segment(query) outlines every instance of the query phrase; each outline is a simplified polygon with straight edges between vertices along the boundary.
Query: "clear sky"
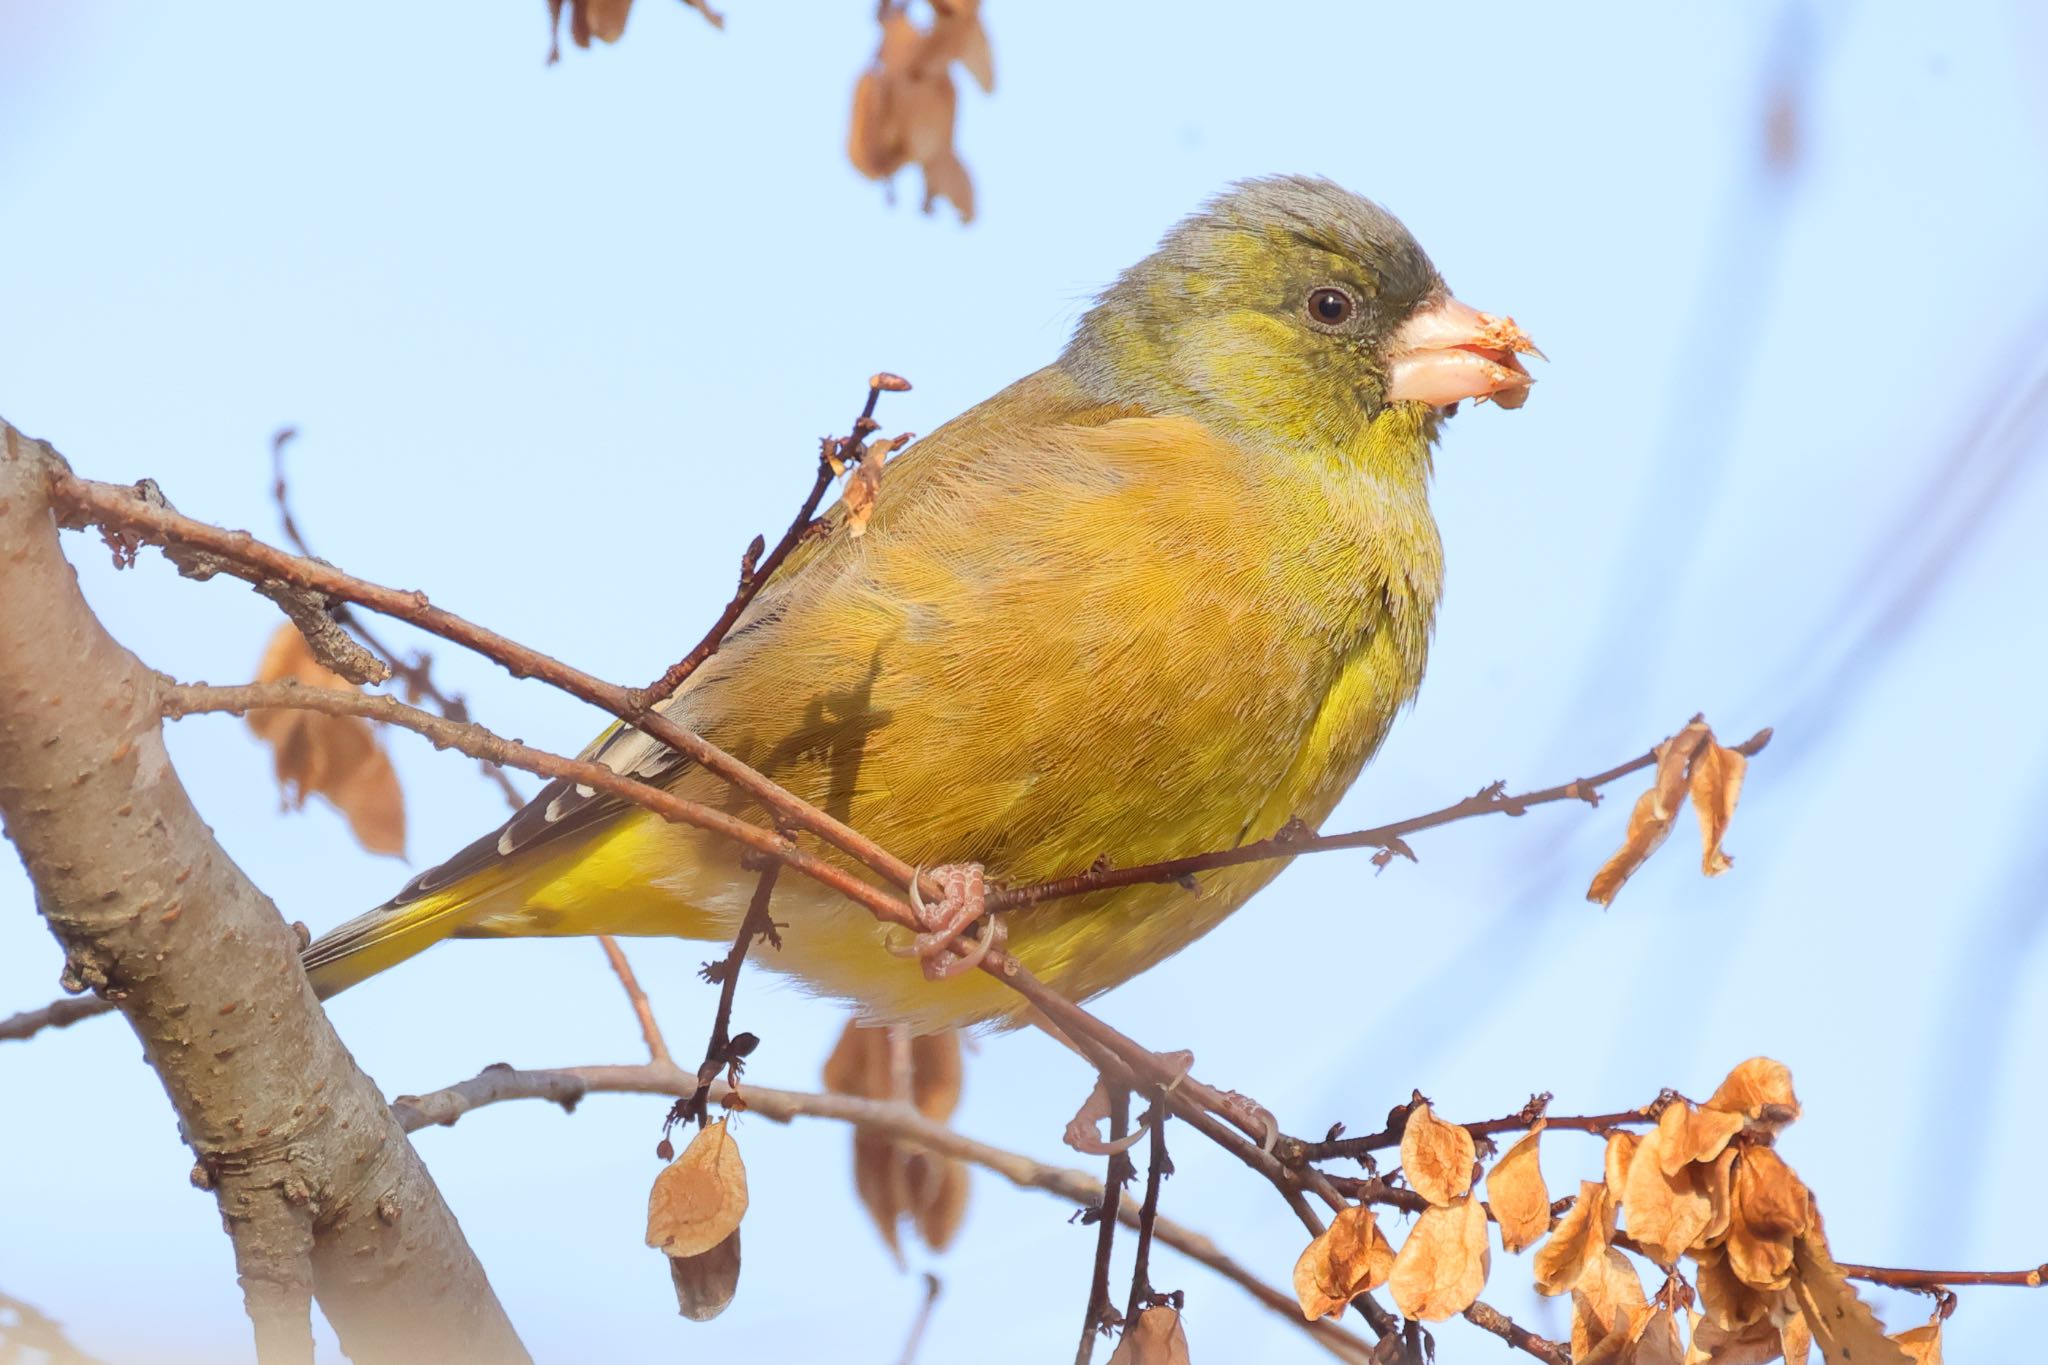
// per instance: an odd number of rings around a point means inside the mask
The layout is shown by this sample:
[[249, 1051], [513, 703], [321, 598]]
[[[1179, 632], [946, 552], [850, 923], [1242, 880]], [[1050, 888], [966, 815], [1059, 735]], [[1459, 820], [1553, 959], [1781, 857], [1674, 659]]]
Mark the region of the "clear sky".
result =
[[[989, 3], [998, 92], [963, 92], [959, 144], [979, 183], [983, 219], [967, 230], [856, 178], [842, 158], [847, 93], [872, 44], [871, 5], [730, 0], [723, 34], [680, 6], [642, 0], [623, 43], [544, 69], [544, 5], [157, 5], [0, 6], [0, 413], [103, 479], [156, 478], [184, 511], [268, 534], [267, 436], [291, 422], [298, 514], [317, 550], [623, 682], [652, 677], [721, 606], [746, 538], [785, 523], [822, 432], [843, 428], [875, 368], [911, 376], [887, 423], [923, 431], [1051, 358], [1087, 299], [1193, 204], [1239, 175], [1324, 172], [1402, 214], [1465, 300], [1516, 315], [1551, 357], [1527, 408], [1459, 415], [1437, 461], [1450, 582], [1428, 684], [1330, 827], [1410, 815], [1498, 779], [1538, 786], [1611, 765], [1701, 710], [1731, 738], [1777, 724], [1729, 838], [1735, 870], [1709, 883], [1677, 840], [1604, 914], [1580, 899], [1630, 800], [1460, 826], [1415, 841], [1422, 862], [1375, 874], [1363, 854], [1306, 859], [1228, 924], [1100, 1009], [1154, 1047], [1193, 1049], [1203, 1078], [1257, 1094], [1297, 1132], [1370, 1124], [1419, 1086], [1454, 1118], [1492, 1117], [1547, 1088], [1565, 1113], [1639, 1104], [1667, 1084], [1701, 1095], [1750, 1054], [1787, 1061], [1808, 1111], [1780, 1148], [1817, 1191], [1838, 1256], [1866, 1262], [2013, 1268], [2048, 1258], [2037, 1141], [2048, 1119], [2042, 815], [2048, 292], [2048, 107], [2038, 90], [2048, 24], [2026, 3], [1635, 7]], [[711, 1326], [683, 1323], [641, 1229], [661, 1101], [597, 1097], [576, 1112], [508, 1104], [418, 1141], [527, 1340], [541, 1359], [894, 1359], [921, 1287], [889, 1262], [852, 1195], [843, 1129], [744, 1125], [754, 1196], [739, 1300]], [[131, 1035], [107, 1019], [0, 1050], [0, 1289], [40, 1305], [110, 1360], [229, 1361], [249, 1352], [226, 1240]], [[450, 944], [337, 1000], [338, 1029], [389, 1092], [429, 1090], [499, 1060], [530, 1066], [634, 1059], [640, 1041], [593, 944]], [[1043, 1360], [1071, 1348], [1093, 1239], [1056, 1201], [979, 1176], [923, 1359]], [[180, 772], [231, 852], [288, 914], [321, 929], [387, 897], [409, 869], [358, 853], [329, 809], [280, 815], [264, 751], [238, 722], [206, 718], [174, 730]], [[277, 617], [247, 591], [181, 582], [155, 557], [121, 576], [82, 538], [71, 549], [93, 603], [146, 662], [185, 678], [246, 679]], [[972, 1056], [960, 1128], [1053, 1160], [1086, 1076], [1039, 1037], [998, 1036]], [[1302, 1234], [1267, 1188], [1183, 1135], [1166, 1207], [1284, 1285]], [[416, 859], [436, 860], [503, 814], [469, 765], [397, 736]], [[1193, 1349], [1207, 1361], [1317, 1358], [1300, 1334], [1171, 1254], [1155, 1278], [1188, 1291]], [[747, 978], [739, 1019], [765, 1039], [749, 1074], [764, 1084], [812, 1085], [841, 1016], [762, 975]], [[500, 731], [572, 751], [602, 724], [587, 708], [442, 649], [437, 669]], [[0, 1014], [50, 997], [60, 960], [15, 867], [0, 868]], [[1950, 1334], [1952, 1360], [2009, 1360], [2038, 1340], [2048, 1302], [2014, 1290], [1968, 1290]], [[634, 948], [672, 1039], [700, 1038], [712, 1005], [695, 944]], [[1497, 1258], [1489, 1298], [1555, 1336], [1564, 1308], [1532, 1302], [1526, 1259]], [[1546, 1146], [1554, 1190], [1592, 1170], [1596, 1146]], [[1438, 1337], [1452, 1363], [1501, 1352], [1457, 1322]], [[1877, 1295], [1897, 1327], [1920, 1320], [1920, 1300]]]

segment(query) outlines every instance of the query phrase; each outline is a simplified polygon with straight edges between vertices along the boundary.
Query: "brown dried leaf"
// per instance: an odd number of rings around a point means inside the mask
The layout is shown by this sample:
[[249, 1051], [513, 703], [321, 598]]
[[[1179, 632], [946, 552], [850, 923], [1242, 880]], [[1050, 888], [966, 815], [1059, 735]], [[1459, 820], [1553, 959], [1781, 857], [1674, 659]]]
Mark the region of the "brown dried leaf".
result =
[[1914, 1365], [1942, 1365], [1941, 1321], [1937, 1318], [1929, 1323], [1894, 1335], [1891, 1340], [1903, 1349]]
[[1127, 1327], [1110, 1359], [1110, 1365], [1189, 1365], [1189, 1349], [1179, 1313], [1171, 1307], [1155, 1306], [1143, 1310], [1135, 1324]]
[[[951, 1242], [964, 1217], [971, 1181], [969, 1170], [959, 1162], [938, 1157], [871, 1130], [856, 1129], [853, 1136], [855, 1190], [898, 1264], [902, 1264], [899, 1225], [908, 1218], [927, 1245], [938, 1251]], [[943, 1123], [957, 1106], [962, 1081], [962, 1051], [958, 1033], [947, 1031], [915, 1037], [893, 1037], [891, 1028], [865, 1026], [849, 1020], [824, 1068], [824, 1084], [829, 1091], [874, 1099], [909, 1099], [927, 1117]]]
[[681, 1315], [694, 1321], [709, 1321], [722, 1313], [735, 1296], [741, 1268], [741, 1235], [736, 1227], [729, 1235], [710, 1250], [695, 1256], [669, 1257], [671, 1276]]
[[1562, 1294], [1578, 1286], [1591, 1267], [1598, 1265], [1606, 1254], [1614, 1217], [1609, 1188], [1603, 1183], [1581, 1181], [1578, 1199], [1534, 1257], [1533, 1270], [1536, 1286], [1545, 1295]]
[[1668, 1307], [1658, 1307], [1648, 1318], [1636, 1336], [1629, 1357], [1630, 1365], [1684, 1365], [1687, 1351], [1677, 1318]]
[[1789, 1069], [1781, 1063], [1766, 1057], [1755, 1057], [1733, 1068], [1704, 1107], [1740, 1113], [1754, 1125], [1775, 1130], [1797, 1118], [1800, 1112]]
[[[302, 808], [308, 795], [319, 794], [345, 816], [358, 843], [371, 852], [403, 857], [405, 845], [404, 794], [372, 722], [358, 717], [334, 716], [293, 709], [262, 709], [249, 712], [246, 723], [272, 748], [274, 770], [284, 803], [290, 809]], [[344, 691], [358, 690], [316, 660], [301, 633], [289, 624], [274, 632], [258, 668], [257, 682], [295, 681], [305, 686]]]
[[1661, 1145], [1660, 1160], [1665, 1175], [1675, 1175], [1680, 1168], [1693, 1163], [1714, 1161], [1745, 1123], [1742, 1114], [1711, 1108], [1694, 1109], [1681, 1100], [1669, 1106], [1660, 1117], [1659, 1129], [1669, 1126], [1670, 1131]]
[[941, 1031], [914, 1036], [911, 1041], [912, 1099], [919, 1111], [935, 1122], [946, 1122], [956, 1109], [960, 1098], [964, 1073], [961, 1040], [956, 1030]]
[[1357, 1295], [1380, 1287], [1391, 1275], [1396, 1253], [1378, 1227], [1374, 1213], [1364, 1206], [1351, 1206], [1338, 1211], [1328, 1228], [1308, 1245], [1295, 1264], [1292, 1281], [1304, 1316], [1311, 1320], [1332, 1314], [1341, 1315], [1346, 1304]]
[[1722, 842], [1735, 810], [1748, 760], [1742, 753], [1721, 746], [1711, 735], [1692, 762], [1689, 773], [1690, 794], [1700, 823], [1702, 839], [1702, 872], [1709, 877], [1718, 875], [1731, 867], [1732, 859], [1722, 850]]
[[1608, 907], [1622, 886], [1666, 839], [1688, 792], [1687, 771], [1694, 756], [1711, 740], [1711, 733], [1703, 721], [1695, 720], [1657, 749], [1658, 760], [1653, 785], [1639, 799], [1631, 814], [1623, 845], [1596, 874], [1587, 893], [1587, 900]]
[[908, 1153], [906, 1164], [906, 1181], [909, 1191], [909, 1212], [920, 1237], [931, 1250], [939, 1253], [949, 1246], [964, 1219], [971, 1180], [967, 1166], [959, 1160], [939, 1158], [926, 1153]]
[[1628, 1130], [1616, 1130], [1609, 1135], [1604, 1151], [1603, 1176], [1604, 1182], [1610, 1191], [1621, 1191], [1625, 1186], [1628, 1169], [1640, 1141], [1636, 1134]]
[[1687, 1358], [1690, 1365], [1765, 1365], [1780, 1360], [1784, 1349], [1779, 1328], [1766, 1317], [1738, 1329], [1728, 1329], [1718, 1326], [1710, 1319], [1696, 1319], [1691, 1352]]
[[1807, 1324], [1803, 1314], [1795, 1311], [1780, 1327], [1780, 1352], [1787, 1365], [1806, 1365], [1810, 1358], [1815, 1337]]
[[1476, 1152], [1474, 1141], [1466, 1128], [1437, 1119], [1427, 1102], [1416, 1107], [1409, 1115], [1400, 1144], [1402, 1171], [1410, 1188], [1434, 1205], [1447, 1206], [1471, 1190]]
[[1788, 1287], [1795, 1239], [1813, 1228], [1811, 1194], [1787, 1164], [1770, 1148], [1755, 1146], [1742, 1152], [1733, 1172], [1733, 1209], [1725, 1247], [1729, 1267], [1742, 1282], [1756, 1289], [1779, 1290]]
[[905, 441], [907, 436], [874, 441], [865, 455], [846, 478], [840, 502], [845, 511], [845, 523], [851, 536], [857, 538], [864, 536], [880, 492], [886, 458], [889, 452]]
[[1718, 1248], [1697, 1253], [1696, 1283], [1706, 1320], [1718, 1330], [1732, 1337], [1758, 1325], [1771, 1328], [1771, 1342], [1776, 1343], [1776, 1330], [1770, 1319], [1771, 1310], [1780, 1295], [1758, 1290], [1743, 1282], [1731, 1267], [1725, 1254]]
[[1572, 1291], [1573, 1311], [1572, 1339], [1574, 1359], [1582, 1358], [1613, 1336], [1626, 1344], [1650, 1311], [1641, 1282], [1632, 1261], [1618, 1249], [1606, 1248], [1598, 1262], [1588, 1268]]
[[1433, 1206], [1422, 1212], [1396, 1256], [1389, 1281], [1392, 1298], [1405, 1316], [1422, 1321], [1441, 1321], [1459, 1313], [1472, 1304], [1483, 1290], [1490, 1265], [1490, 1243], [1484, 1209], [1477, 1199], [1468, 1195], [1447, 1205]]
[[650, 1192], [646, 1241], [674, 1258], [695, 1257], [714, 1249], [738, 1228], [748, 1206], [746, 1175], [736, 1142], [730, 1135], [722, 1118], [699, 1131], [683, 1152], [658, 1175]]
[[1486, 1193], [1506, 1251], [1513, 1253], [1535, 1244], [1550, 1230], [1550, 1199], [1540, 1166], [1539, 1141], [1545, 1124], [1540, 1118], [1527, 1134], [1502, 1156], [1486, 1177]]
[[1713, 1208], [1697, 1166], [1685, 1165], [1674, 1174], [1665, 1172], [1664, 1152], [1669, 1141], [1683, 1141], [1683, 1115], [1676, 1124], [1662, 1121], [1642, 1139], [1631, 1161], [1622, 1197], [1624, 1229], [1662, 1266], [1674, 1266], [1680, 1256], [1700, 1243], [1712, 1220]]
[[1723, 1149], [1711, 1165], [1702, 1165], [1697, 1174], [1707, 1195], [1711, 1212], [1708, 1225], [1700, 1236], [1704, 1245], [1715, 1245], [1725, 1238], [1734, 1215], [1732, 1170], [1739, 1155], [1739, 1148], [1731, 1146]]
[[1912, 1365], [1912, 1358], [1904, 1347], [1888, 1338], [1871, 1309], [1861, 1301], [1829, 1254], [1824, 1239], [1812, 1231], [1796, 1238], [1790, 1289], [1826, 1365]]
[[978, 0], [946, 0], [934, 8], [934, 26], [928, 31], [919, 28], [899, 3], [885, 3], [880, 16], [882, 36], [874, 61], [856, 85], [848, 136], [848, 156], [857, 171], [871, 179], [888, 179], [908, 163], [919, 163], [925, 180], [924, 208], [928, 213], [938, 197], [950, 198], [966, 223], [973, 220], [973, 184], [953, 147], [957, 95], [949, 69], [954, 61], [964, 64], [985, 90], [993, 87], [993, 65], [986, 35], [978, 19]]

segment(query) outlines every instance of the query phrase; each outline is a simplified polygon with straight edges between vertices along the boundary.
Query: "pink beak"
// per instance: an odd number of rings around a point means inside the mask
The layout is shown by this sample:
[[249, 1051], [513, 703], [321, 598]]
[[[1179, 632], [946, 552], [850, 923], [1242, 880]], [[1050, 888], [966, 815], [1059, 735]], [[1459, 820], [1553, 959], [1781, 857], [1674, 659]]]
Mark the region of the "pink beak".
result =
[[1388, 398], [1394, 401], [1413, 400], [1444, 408], [1468, 398], [1493, 401], [1505, 409], [1522, 406], [1534, 381], [1517, 357], [1523, 353], [1544, 357], [1512, 319], [1483, 313], [1447, 295], [1443, 300], [1412, 316], [1396, 335], [1389, 375]]

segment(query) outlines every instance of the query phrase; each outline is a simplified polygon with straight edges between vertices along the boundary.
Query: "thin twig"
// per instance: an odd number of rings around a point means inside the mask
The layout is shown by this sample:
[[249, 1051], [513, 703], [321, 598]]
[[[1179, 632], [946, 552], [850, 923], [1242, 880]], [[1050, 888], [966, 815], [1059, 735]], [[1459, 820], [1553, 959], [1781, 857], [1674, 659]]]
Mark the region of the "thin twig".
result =
[[[1413, 857], [1404, 840], [1409, 835], [1470, 818], [1496, 814], [1519, 816], [1534, 807], [1572, 799], [1597, 804], [1601, 787], [1656, 764], [1658, 751], [1653, 749], [1593, 776], [1521, 794], [1506, 795], [1503, 782], [1491, 784], [1471, 796], [1425, 814], [1366, 829], [1331, 835], [1312, 835], [1293, 825], [1266, 839], [1222, 849], [1123, 868], [1096, 866], [1086, 871], [1029, 886], [993, 891], [987, 901], [990, 911], [1007, 910], [1136, 884], [1177, 882], [1199, 872], [1326, 851], [1373, 848]], [[1772, 732], [1767, 728], [1732, 748], [1748, 757], [1768, 745]]]
[[[1669, 1088], [1643, 1107], [1602, 1114], [1558, 1117], [1547, 1113], [1550, 1095], [1538, 1095], [1516, 1113], [1492, 1120], [1460, 1125], [1477, 1140], [1505, 1133], [1525, 1131], [1540, 1119], [1550, 1131], [1570, 1130], [1602, 1135], [1621, 1127], [1655, 1123], [1665, 1108], [1684, 1098]], [[1387, 1126], [1374, 1134], [1309, 1143], [1296, 1143], [1283, 1139], [1277, 1150], [1281, 1159], [1290, 1165], [1337, 1159], [1363, 1160], [1369, 1153], [1399, 1147], [1410, 1114], [1420, 1098], [1396, 1109]]]
[[[1124, 1183], [1135, 1173], [1127, 1154], [1119, 1149], [1109, 1155], [1099, 1212], [1097, 1245], [1086, 1310], [1075, 1357], [1076, 1365], [1090, 1365], [1097, 1336], [1110, 1329], [1109, 1279], [1114, 1240]], [[1109, 1089], [1109, 1139], [1113, 1144], [1127, 1135], [1130, 1116], [1128, 1090], [1112, 1083]]]
[[1149, 1262], [1163, 1180], [1173, 1169], [1167, 1151], [1165, 1132], [1168, 1120], [1163, 1095], [1155, 1104], [1150, 1118], [1147, 1181], [1139, 1216], [1137, 1242], [1125, 1317], [1127, 1326], [1136, 1323], [1140, 1314], [1155, 1297], [1149, 1276]]
[[652, 1061], [658, 1063], [670, 1061], [670, 1054], [650, 1003], [622, 949], [611, 935], [597, 935], [598, 941], [626, 994], [636, 1017]]
[[1570, 1350], [1566, 1345], [1540, 1336], [1522, 1327], [1505, 1314], [1482, 1301], [1475, 1301], [1461, 1314], [1467, 1321], [1499, 1337], [1508, 1344], [1552, 1365], [1571, 1365], [1572, 1358]]
[[633, 699], [641, 707], [653, 706], [672, 695], [708, 658], [715, 654], [734, 625], [792, 551], [812, 529], [817, 508], [835, 475], [835, 462], [841, 466], [864, 455], [866, 438], [878, 429], [873, 416], [881, 393], [908, 391], [909, 382], [886, 372], [872, 376], [864, 405], [846, 438], [827, 437], [822, 441], [813, 484], [786, 532], [764, 559], [761, 555], [763, 541], [757, 536], [742, 560], [741, 574], [735, 593], [706, 634], [687, 654]]
[[942, 1289], [941, 1280], [934, 1274], [928, 1271], [924, 1273], [924, 1292], [897, 1365], [913, 1365]]
[[114, 1009], [113, 1004], [101, 998], [83, 996], [57, 999], [44, 1006], [19, 1012], [0, 1020], [0, 1040], [24, 1040], [47, 1028], [51, 1029], [64, 1027], [79, 1020], [110, 1012]]
[[730, 1081], [736, 1081], [745, 1057], [750, 1054], [756, 1041], [751, 1033], [734, 1040], [729, 1031], [739, 975], [751, 946], [758, 936], [780, 945], [768, 910], [781, 864], [767, 860], [761, 871], [748, 908], [725, 959], [704, 968], [704, 978], [720, 985], [719, 999], [703, 1060], [697, 1072], [697, 1087], [686, 1100], [679, 1100], [668, 1115], [668, 1125], [694, 1120], [702, 1127], [708, 1124], [708, 1104], [711, 1082], [724, 1070]]

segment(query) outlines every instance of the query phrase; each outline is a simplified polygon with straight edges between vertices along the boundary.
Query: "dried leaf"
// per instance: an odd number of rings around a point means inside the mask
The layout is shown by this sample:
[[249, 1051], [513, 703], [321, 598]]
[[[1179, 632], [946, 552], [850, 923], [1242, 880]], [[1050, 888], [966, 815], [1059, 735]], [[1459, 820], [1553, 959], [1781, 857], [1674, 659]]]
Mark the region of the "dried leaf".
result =
[[1628, 1130], [1616, 1130], [1609, 1135], [1604, 1151], [1603, 1176], [1604, 1182], [1610, 1191], [1621, 1191], [1625, 1186], [1628, 1169], [1640, 1140], [1637, 1135]]
[[1490, 1264], [1490, 1244], [1485, 1213], [1478, 1200], [1468, 1195], [1447, 1205], [1430, 1207], [1421, 1214], [1396, 1256], [1388, 1285], [1394, 1301], [1405, 1316], [1422, 1321], [1441, 1321], [1459, 1313], [1472, 1304], [1484, 1288]]
[[[262, 709], [249, 712], [247, 723], [272, 749], [275, 774], [286, 808], [301, 809], [308, 795], [318, 794], [333, 804], [346, 818], [358, 843], [371, 852], [403, 857], [405, 845], [405, 815], [402, 789], [372, 722], [358, 717], [334, 716], [294, 709]], [[273, 633], [257, 672], [257, 682], [295, 681], [304, 686], [346, 691], [357, 689], [317, 661], [297, 628], [286, 624]]]
[[1685, 1342], [1676, 1317], [1668, 1307], [1659, 1307], [1649, 1317], [1635, 1338], [1629, 1360], [1631, 1365], [1684, 1365], [1686, 1354]]
[[1467, 1194], [1471, 1189], [1476, 1151], [1473, 1139], [1466, 1128], [1437, 1119], [1427, 1102], [1416, 1107], [1407, 1119], [1400, 1144], [1402, 1171], [1411, 1189], [1435, 1206], [1445, 1206]]
[[908, 1211], [921, 1239], [934, 1252], [946, 1250], [964, 1219], [970, 1186], [969, 1170], [963, 1162], [912, 1151], [905, 1162], [906, 1182], [909, 1192]]
[[1726, 1329], [1716, 1325], [1711, 1319], [1696, 1320], [1688, 1365], [1765, 1365], [1780, 1360], [1784, 1347], [1779, 1328], [1767, 1317], [1737, 1329]]
[[1608, 907], [1622, 886], [1665, 840], [1688, 792], [1687, 771], [1693, 758], [1712, 737], [1704, 721], [1696, 720], [1656, 749], [1658, 758], [1654, 783], [1639, 799], [1631, 814], [1623, 845], [1595, 875], [1586, 899]]
[[1599, 1265], [1608, 1250], [1608, 1240], [1613, 1226], [1613, 1208], [1608, 1187], [1602, 1183], [1581, 1181], [1578, 1199], [1532, 1260], [1536, 1287], [1545, 1295], [1557, 1295], [1576, 1288], [1590, 1268]]
[[1666, 1172], [1663, 1158], [1666, 1142], [1683, 1139], [1682, 1117], [1678, 1125], [1661, 1122], [1643, 1138], [1632, 1158], [1622, 1196], [1624, 1229], [1662, 1266], [1674, 1266], [1681, 1255], [1698, 1245], [1712, 1220], [1713, 1208], [1696, 1165], [1681, 1166], [1675, 1175]]
[[[853, 1136], [855, 1190], [895, 1259], [902, 1264], [899, 1224], [908, 1219], [929, 1248], [941, 1250], [950, 1243], [964, 1218], [972, 1175], [964, 1164], [928, 1153], [872, 1130], [856, 1129]], [[912, 1037], [906, 1031], [848, 1022], [824, 1068], [824, 1084], [829, 1091], [874, 1099], [908, 1098], [928, 1118], [943, 1123], [957, 1106], [962, 1084], [962, 1049], [958, 1033], [947, 1031]]]
[[1733, 1212], [1725, 1246], [1729, 1267], [1743, 1283], [1757, 1289], [1776, 1290], [1787, 1288], [1793, 1260], [1793, 1241], [1814, 1227], [1810, 1192], [1773, 1149], [1757, 1146], [1744, 1151], [1736, 1161], [1733, 1176]]
[[1575, 1360], [1582, 1358], [1615, 1336], [1624, 1344], [1632, 1340], [1638, 1325], [1645, 1321], [1650, 1311], [1640, 1279], [1631, 1260], [1619, 1250], [1605, 1248], [1599, 1261], [1588, 1267], [1572, 1291], [1573, 1311], [1572, 1341]]
[[1665, 1174], [1674, 1176], [1681, 1167], [1697, 1162], [1711, 1162], [1717, 1158], [1735, 1134], [1743, 1129], [1745, 1119], [1741, 1114], [1714, 1108], [1695, 1109], [1682, 1101], [1670, 1105], [1660, 1117], [1659, 1126], [1670, 1130], [1660, 1148], [1660, 1160]]
[[1540, 1118], [1529, 1133], [1503, 1155], [1486, 1177], [1486, 1191], [1491, 1210], [1498, 1223], [1504, 1249], [1512, 1254], [1536, 1243], [1550, 1230], [1550, 1199], [1540, 1167], [1539, 1143], [1544, 1124]]
[[1395, 1252], [1377, 1225], [1375, 1214], [1365, 1206], [1351, 1206], [1338, 1211], [1328, 1228], [1308, 1245], [1296, 1262], [1292, 1282], [1304, 1316], [1310, 1320], [1341, 1312], [1356, 1295], [1381, 1287], [1392, 1273]]
[[1127, 1327], [1110, 1359], [1110, 1365], [1189, 1365], [1189, 1349], [1179, 1312], [1167, 1306], [1153, 1306], [1142, 1311], [1135, 1324]]
[[1712, 1245], [1725, 1238], [1734, 1216], [1734, 1204], [1732, 1170], [1741, 1150], [1732, 1146], [1724, 1149], [1711, 1165], [1702, 1165], [1697, 1174], [1707, 1195], [1711, 1212], [1708, 1224], [1701, 1234], [1701, 1243]]
[[748, 1206], [746, 1175], [736, 1142], [730, 1135], [722, 1118], [699, 1131], [684, 1151], [657, 1176], [650, 1193], [646, 1241], [674, 1258], [694, 1257], [714, 1249], [738, 1228]]
[[1722, 842], [1735, 810], [1748, 760], [1742, 753], [1724, 747], [1710, 736], [1693, 760], [1689, 772], [1690, 794], [1700, 823], [1702, 839], [1702, 872], [1708, 876], [1715, 876], [1729, 869], [1733, 860], [1722, 850]]
[[1741, 1113], [1754, 1126], [1776, 1130], [1796, 1119], [1800, 1112], [1789, 1069], [1781, 1063], [1767, 1057], [1756, 1057], [1743, 1062], [1731, 1071], [1704, 1107]]
[[741, 1238], [740, 1229], [736, 1228], [712, 1249], [698, 1255], [669, 1258], [671, 1276], [681, 1315], [694, 1321], [709, 1321], [722, 1313], [735, 1296], [741, 1268]]
[[1817, 1233], [1810, 1232], [1796, 1238], [1790, 1289], [1826, 1365], [1912, 1365], [1912, 1358], [1904, 1347], [1888, 1338], [1870, 1308], [1860, 1300], [1830, 1256], [1824, 1241]]
[[1729, 1264], [1727, 1257], [1720, 1248], [1697, 1253], [1696, 1283], [1707, 1322], [1731, 1337], [1759, 1325], [1770, 1328], [1770, 1340], [1774, 1347], [1778, 1337], [1769, 1315], [1779, 1296], [1773, 1292], [1759, 1290], [1743, 1282]]
[[1793, 1312], [1780, 1328], [1780, 1352], [1787, 1365], [1806, 1365], [1810, 1358], [1815, 1337], [1805, 1319], [1803, 1313]]
[[994, 72], [988, 41], [978, 19], [978, 0], [948, 0], [936, 6], [931, 30], [919, 29], [900, 3], [885, 3], [880, 14], [881, 39], [875, 59], [856, 84], [848, 134], [848, 156], [855, 169], [870, 179], [888, 179], [905, 165], [919, 163], [925, 180], [924, 209], [930, 212], [937, 198], [951, 199], [965, 223], [972, 221], [974, 210], [972, 182], [952, 145], [958, 98], [949, 69], [956, 60], [965, 66], [984, 90], [993, 88]]
[[1941, 1321], [1937, 1318], [1927, 1324], [1894, 1335], [1891, 1340], [1903, 1349], [1914, 1365], [1942, 1365]]
[[959, 1103], [964, 1075], [961, 1038], [956, 1030], [941, 1031], [914, 1036], [911, 1041], [912, 1099], [919, 1111], [935, 1122], [944, 1122], [950, 1118]]

